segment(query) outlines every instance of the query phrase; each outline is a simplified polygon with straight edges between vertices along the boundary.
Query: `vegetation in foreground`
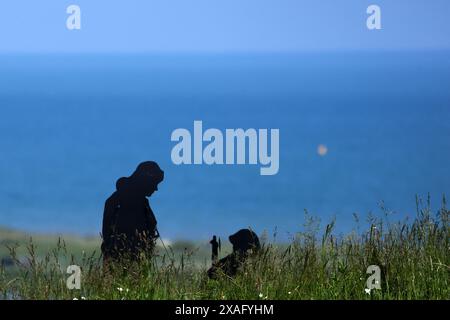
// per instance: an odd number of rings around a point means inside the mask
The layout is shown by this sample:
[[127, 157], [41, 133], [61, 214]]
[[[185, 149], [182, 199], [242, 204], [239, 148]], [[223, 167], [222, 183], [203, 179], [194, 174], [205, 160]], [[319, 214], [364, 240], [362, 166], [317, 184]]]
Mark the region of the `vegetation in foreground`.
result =
[[[45, 252], [40, 251], [32, 241], [26, 245], [26, 256], [21, 245], [18, 249], [13, 241], [7, 241], [6, 246], [13, 265], [9, 266], [3, 265], [0, 270], [0, 299], [310, 299], [450, 299], [449, 279], [450, 269], [449, 215], [444, 198], [442, 207], [437, 211], [432, 211], [429, 199], [424, 205], [418, 200], [417, 217], [412, 221], [391, 223], [389, 212], [380, 218], [368, 216], [368, 230], [361, 232], [355, 231], [347, 235], [335, 235], [333, 221], [322, 230], [317, 220], [307, 216], [304, 231], [297, 233], [290, 244], [279, 245], [265, 241], [260, 254], [244, 263], [238, 276], [231, 278], [224, 275], [215, 280], [208, 279], [206, 275], [207, 264], [204, 250], [194, 247], [176, 250], [170, 245], [167, 251], [160, 248], [156, 256], [137, 264], [117, 268], [109, 273], [103, 270], [100, 256], [93, 249], [97, 244], [75, 255], [70, 250], [79, 250], [83, 245], [66, 244], [60, 239], [52, 249]], [[81, 290], [69, 290], [66, 285], [67, 278], [66, 269], [70, 263], [82, 266]], [[365, 290], [369, 275], [365, 273], [369, 265], [378, 265], [381, 270], [381, 290]]]

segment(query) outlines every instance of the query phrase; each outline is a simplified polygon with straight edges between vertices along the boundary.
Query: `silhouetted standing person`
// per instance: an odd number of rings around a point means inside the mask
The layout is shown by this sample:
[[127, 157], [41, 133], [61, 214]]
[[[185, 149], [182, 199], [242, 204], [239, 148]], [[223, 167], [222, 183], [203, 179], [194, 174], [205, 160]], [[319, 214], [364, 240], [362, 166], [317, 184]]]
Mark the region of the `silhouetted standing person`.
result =
[[156, 226], [157, 222], [147, 198], [151, 196], [154, 192], [158, 190], [158, 185], [164, 178], [164, 173], [160, 168], [156, 162], [150, 161], [140, 163], [132, 175], [128, 178], [123, 177], [118, 180], [116, 184], [116, 191], [106, 200], [103, 219], [102, 237], [103, 235], [102, 251], [105, 263], [111, 260], [138, 260], [141, 253], [151, 255], [158, 235]]
[[220, 238], [218, 243], [217, 239], [215, 235], [213, 235], [213, 239], [210, 242], [210, 243], [212, 246], [212, 262], [213, 264], [217, 262], [218, 258], [219, 251], [220, 247]]

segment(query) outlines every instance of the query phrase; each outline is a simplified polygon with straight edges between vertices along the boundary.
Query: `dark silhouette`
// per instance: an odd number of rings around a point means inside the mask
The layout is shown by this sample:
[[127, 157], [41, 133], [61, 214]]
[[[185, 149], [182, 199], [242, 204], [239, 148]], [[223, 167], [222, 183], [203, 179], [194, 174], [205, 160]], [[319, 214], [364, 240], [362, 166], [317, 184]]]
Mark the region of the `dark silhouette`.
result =
[[129, 177], [123, 177], [117, 180], [116, 185], [116, 191], [106, 200], [104, 209], [102, 235], [103, 239], [101, 248], [104, 260], [106, 262], [113, 260], [117, 261], [125, 259], [134, 261], [139, 259], [141, 253], [151, 255], [158, 235], [157, 228], [157, 222], [147, 198], [151, 196], [154, 192], [158, 190], [158, 185], [164, 178], [164, 173], [160, 168], [156, 162], [150, 161], [140, 163], [134, 173]]
[[208, 270], [208, 276], [211, 278], [216, 278], [218, 274], [222, 273], [230, 277], [236, 276], [240, 266], [245, 262], [247, 258], [254, 254], [258, 252], [260, 248], [260, 242], [258, 237], [252, 230], [248, 229], [242, 229], [234, 234], [229, 236], [229, 240], [233, 246], [233, 252], [216, 263]]
[[214, 235], [212, 241], [211, 239], [210, 243], [212, 246], [212, 260], [213, 264], [217, 262], [220, 248], [221, 246], [220, 239], [220, 237], [218, 242], [216, 236], [216, 235]]

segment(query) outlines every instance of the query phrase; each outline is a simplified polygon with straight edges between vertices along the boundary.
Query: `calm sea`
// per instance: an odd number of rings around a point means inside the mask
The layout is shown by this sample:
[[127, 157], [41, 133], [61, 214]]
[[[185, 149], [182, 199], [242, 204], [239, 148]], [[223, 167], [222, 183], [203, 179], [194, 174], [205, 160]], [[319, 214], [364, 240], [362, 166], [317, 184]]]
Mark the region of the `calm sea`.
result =
[[[104, 200], [114, 191], [116, 178], [130, 174], [141, 160], [156, 160], [165, 171], [167, 177], [150, 201], [157, 217], [161, 234], [166, 238], [206, 239], [214, 233], [225, 237], [240, 228], [250, 226], [258, 232], [276, 230], [281, 238], [302, 230], [305, 209], [326, 223], [335, 216], [339, 230], [346, 231], [354, 225], [353, 212], [365, 217], [368, 213], [381, 214], [381, 205], [394, 213], [392, 220], [415, 216], [415, 195], [430, 195], [437, 210], [444, 193], [450, 195], [450, 52], [355, 52], [350, 53], [314, 53], [291, 55], [171, 55], [162, 56], [126, 55], [47, 55], [0, 56], [0, 225], [33, 231], [96, 234], [100, 233]], [[177, 128], [193, 129], [193, 120], [202, 120], [204, 128], [278, 128], [280, 132], [280, 170], [276, 176], [260, 176], [258, 165], [238, 166], [175, 166], [171, 161], [171, 132]], [[321, 157], [316, 150], [320, 144], [327, 146], [327, 153]]]

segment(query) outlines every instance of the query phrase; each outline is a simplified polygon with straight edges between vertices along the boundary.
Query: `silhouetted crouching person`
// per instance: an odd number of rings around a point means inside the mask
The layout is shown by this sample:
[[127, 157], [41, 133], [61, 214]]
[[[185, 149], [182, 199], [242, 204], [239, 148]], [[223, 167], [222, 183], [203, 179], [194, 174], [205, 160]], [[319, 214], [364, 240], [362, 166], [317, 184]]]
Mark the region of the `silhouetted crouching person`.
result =
[[158, 235], [156, 226], [157, 222], [147, 198], [151, 196], [154, 192], [158, 190], [158, 185], [164, 178], [164, 173], [156, 163], [151, 161], [141, 163], [130, 177], [126, 178], [124, 177], [119, 179], [116, 184], [116, 191], [106, 200], [103, 218], [103, 223], [102, 234], [103, 240], [101, 248], [105, 265], [112, 261], [119, 261], [123, 260], [132, 261], [138, 260], [141, 254], [151, 255]]
[[236, 275], [240, 267], [246, 260], [251, 254], [256, 254], [260, 248], [260, 244], [258, 236], [254, 232], [249, 229], [242, 229], [232, 235], [228, 237], [233, 246], [233, 252], [229, 255], [221, 259], [212, 266], [208, 271], [208, 276], [211, 278], [215, 278], [218, 274], [222, 273], [231, 277]]

